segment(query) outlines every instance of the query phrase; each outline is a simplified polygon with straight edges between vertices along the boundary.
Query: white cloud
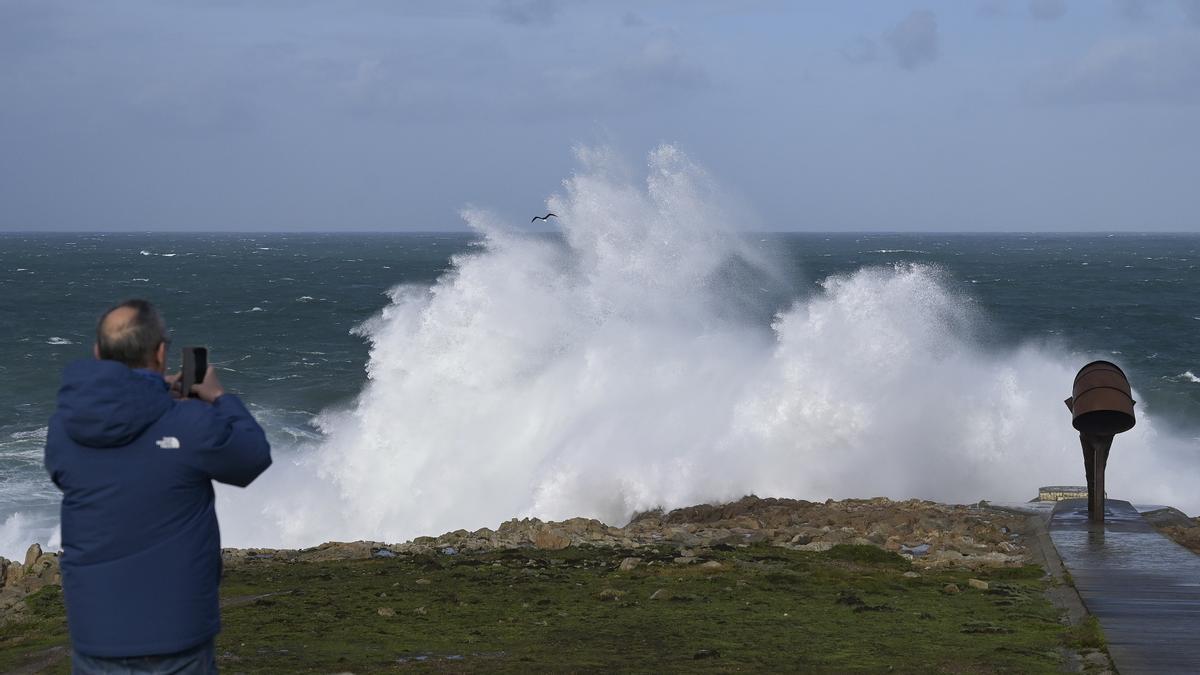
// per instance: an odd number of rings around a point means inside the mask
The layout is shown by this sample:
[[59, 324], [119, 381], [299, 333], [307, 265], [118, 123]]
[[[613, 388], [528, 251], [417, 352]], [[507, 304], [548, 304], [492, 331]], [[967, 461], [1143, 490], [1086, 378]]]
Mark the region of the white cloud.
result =
[[891, 48], [898, 64], [905, 69], [912, 70], [935, 61], [939, 54], [939, 38], [936, 18], [933, 12], [928, 10], [918, 10], [912, 12], [896, 26], [885, 34], [884, 39]]
[[1065, 0], [1030, 0], [1029, 7], [1029, 11], [1032, 17], [1038, 20], [1048, 21], [1052, 21], [1062, 17], [1066, 12], [1067, 8]]
[[640, 27], [646, 25], [646, 21], [638, 14], [632, 11], [626, 11], [621, 18], [621, 26], [628, 28]]
[[875, 40], [864, 36], [858, 36], [847, 43], [839, 50], [842, 56], [849, 62], [856, 65], [868, 63], [876, 61], [879, 57], [877, 44]]
[[557, 0], [502, 0], [493, 7], [493, 13], [505, 22], [520, 25], [547, 25], [553, 23], [561, 7]]
[[981, 15], [990, 17], [1001, 16], [1007, 13], [1008, 5], [1008, 0], [984, 0], [977, 6], [977, 12]]
[[1155, 103], [1183, 105], [1200, 103], [1200, 35], [1193, 32], [1179, 32], [1162, 37], [1144, 37], [1106, 41], [1098, 45], [1077, 61], [1060, 65], [1045, 73], [1031, 85], [1031, 93], [1037, 101], [1060, 104], [1133, 103]]
[[1156, 4], [1155, 0], [1113, 0], [1117, 11], [1121, 17], [1128, 21], [1135, 23], [1144, 22], [1150, 18], [1150, 9], [1153, 4]]
[[1200, 26], [1200, 0], [1179, 0], [1180, 6], [1184, 13], [1194, 25]]

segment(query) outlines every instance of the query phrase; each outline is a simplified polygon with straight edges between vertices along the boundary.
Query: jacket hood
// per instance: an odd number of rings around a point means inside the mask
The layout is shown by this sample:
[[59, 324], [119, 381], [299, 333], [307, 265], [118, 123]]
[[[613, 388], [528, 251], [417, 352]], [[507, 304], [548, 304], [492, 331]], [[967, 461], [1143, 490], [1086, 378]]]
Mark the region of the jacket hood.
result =
[[131, 369], [115, 361], [87, 359], [71, 362], [64, 371], [62, 385], [58, 393], [58, 412], [68, 435], [78, 444], [99, 448], [123, 446], [131, 442], [170, 409], [173, 403], [167, 385], [162, 376], [151, 371]]

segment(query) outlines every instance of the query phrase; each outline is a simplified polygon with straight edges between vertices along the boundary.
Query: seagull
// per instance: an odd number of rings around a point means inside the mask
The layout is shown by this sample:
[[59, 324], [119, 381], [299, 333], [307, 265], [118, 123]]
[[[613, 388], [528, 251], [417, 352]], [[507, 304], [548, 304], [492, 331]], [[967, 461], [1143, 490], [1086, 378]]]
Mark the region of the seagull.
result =
[[534, 222], [538, 220], [546, 221], [549, 217], [553, 217], [557, 218], [557, 215], [553, 213], [548, 213], [544, 216], [536, 216], [532, 218], [530, 222]]

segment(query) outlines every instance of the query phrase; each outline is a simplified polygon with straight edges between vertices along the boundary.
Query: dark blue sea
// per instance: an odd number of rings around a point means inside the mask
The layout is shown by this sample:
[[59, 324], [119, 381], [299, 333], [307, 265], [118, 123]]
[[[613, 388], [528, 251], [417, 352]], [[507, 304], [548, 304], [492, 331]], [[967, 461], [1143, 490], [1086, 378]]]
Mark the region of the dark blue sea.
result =
[[[278, 465], [255, 507], [252, 487], [222, 517], [275, 520], [245, 534], [299, 544], [326, 537], [348, 519], [379, 538], [425, 533], [424, 528], [489, 525], [519, 514], [620, 514], [640, 505], [725, 497], [749, 489], [815, 498], [862, 490], [945, 499], [984, 489], [1024, 496], [1043, 483], [1070, 481], [1074, 456], [1023, 470], [1027, 484], [1004, 486], [976, 476], [1010, 462], [1028, 464], [1070, 451], [1069, 417], [1060, 402], [1070, 393], [1070, 373], [1092, 357], [1113, 360], [1127, 371], [1153, 435], [1137, 447], [1172, 445], [1164, 464], [1197, 476], [1200, 454], [1200, 235], [894, 234], [754, 234], [717, 246], [581, 238], [583, 234], [514, 234], [485, 246], [482, 234], [121, 234], [0, 234], [0, 554], [12, 556], [33, 538], [51, 539], [59, 496], [42, 469], [42, 448], [61, 370], [72, 359], [89, 358], [98, 314], [118, 300], [142, 296], [158, 304], [171, 327], [174, 345], [205, 344], [227, 387], [243, 396], [272, 438]], [[991, 437], [955, 475], [923, 447], [970, 444], [975, 435]], [[297, 484], [328, 494], [313, 497], [314, 510], [346, 512], [332, 522], [283, 500], [293, 460]], [[888, 458], [878, 470], [913, 474], [902, 480], [868, 478], [892, 433], [907, 456]], [[1139, 497], [1171, 499], [1184, 488], [1138, 475]], [[678, 263], [698, 273], [661, 277], [655, 269]], [[918, 421], [893, 420], [889, 410], [911, 405]], [[974, 406], [1006, 409], [1000, 416], [973, 418]], [[481, 504], [463, 508], [446, 493], [468, 494]]]

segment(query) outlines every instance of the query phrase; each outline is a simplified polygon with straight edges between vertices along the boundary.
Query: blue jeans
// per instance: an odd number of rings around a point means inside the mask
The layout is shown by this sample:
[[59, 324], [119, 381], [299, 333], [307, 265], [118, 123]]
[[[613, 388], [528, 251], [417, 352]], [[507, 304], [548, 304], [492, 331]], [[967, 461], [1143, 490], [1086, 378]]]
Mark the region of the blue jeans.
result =
[[196, 647], [175, 654], [132, 657], [99, 657], [84, 655], [74, 650], [72, 657], [72, 675], [216, 675], [218, 671], [216, 663], [214, 642], [210, 640]]

